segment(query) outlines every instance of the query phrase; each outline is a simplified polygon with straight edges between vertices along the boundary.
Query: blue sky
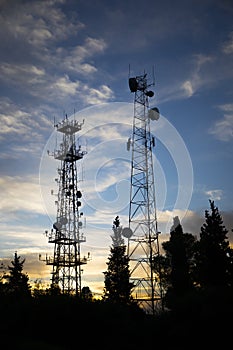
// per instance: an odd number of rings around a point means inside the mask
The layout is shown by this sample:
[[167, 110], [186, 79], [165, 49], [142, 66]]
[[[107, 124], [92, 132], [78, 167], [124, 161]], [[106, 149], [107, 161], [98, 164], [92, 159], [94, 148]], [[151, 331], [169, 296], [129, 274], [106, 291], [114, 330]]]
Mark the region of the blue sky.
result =
[[83, 280], [92, 289], [101, 291], [103, 284], [103, 276], [109, 251], [112, 222], [115, 216], [119, 214], [123, 225], [127, 225], [127, 208], [129, 197], [130, 153], [126, 151], [126, 142], [132, 131], [133, 111], [133, 97], [128, 88], [129, 64], [131, 77], [147, 72], [150, 83], [154, 66], [155, 76], [154, 97], [150, 99], [150, 106], [159, 108], [162, 117], [151, 126], [157, 141], [154, 156], [154, 166], [159, 228], [166, 238], [173, 216], [179, 215], [182, 220], [184, 231], [198, 234], [204, 219], [204, 211], [209, 208], [209, 199], [214, 199], [223, 216], [225, 224], [230, 231], [233, 227], [232, 186], [233, 154], [233, 6], [231, 1], [198, 0], [194, 1], [88, 1], [60, 0], [36, 1], [0, 0], [0, 123], [0, 185], [1, 189], [0, 214], [0, 258], [11, 259], [16, 249], [26, 260], [26, 268], [32, 280], [49, 278], [50, 268], [38, 260], [38, 255], [52, 252], [53, 247], [49, 246], [43, 232], [51, 228], [55, 215], [54, 197], [50, 189], [56, 189], [56, 161], [47, 155], [47, 149], [53, 151], [56, 141], [53, 122], [62, 120], [66, 115], [85, 121], [80, 136], [80, 140], [88, 152], [81, 165], [83, 198], [83, 209], [86, 218], [84, 254], [90, 250], [92, 259], [85, 268]]

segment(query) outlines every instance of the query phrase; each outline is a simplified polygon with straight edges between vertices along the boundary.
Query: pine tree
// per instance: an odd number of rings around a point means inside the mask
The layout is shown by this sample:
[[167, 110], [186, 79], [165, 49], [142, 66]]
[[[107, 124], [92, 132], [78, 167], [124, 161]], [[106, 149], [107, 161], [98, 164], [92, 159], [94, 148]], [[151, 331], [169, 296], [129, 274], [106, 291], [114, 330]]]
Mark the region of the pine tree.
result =
[[210, 211], [208, 210], [205, 211], [205, 222], [201, 228], [200, 239], [197, 245], [196, 260], [196, 269], [197, 281], [202, 287], [219, 286], [223, 287], [228, 285], [229, 265], [229, 254], [230, 248], [229, 243], [227, 236], [228, 231], [223, 224], [223, 221], [218, 209], [215, 205], [213, 201], [209, 200], [210, 206]]
[[[186, 295], [191, 291], [193, 287], [191, 271], [192, 271], [192, 264], [194, 252], [194, 246], [195, 238], [192, 234], [184, 233], [178, 217], [175, 217], [173, 226], [171, 227], [170, 236], [170, 240], [163, 243], [163, 248], [165, 251], [167, 260], [165, 260], [166, 264], [167, 274], [167, 284], [168, 286], [165, 301], [169, 308], [174, 308], [177, 298], [179, 299]], [[171, 261], [168, 266], [167, 261]]]
[[111, 236], [113, 243], [112, 247], [110, 247], [110, 255], [107, 264], [108, 268], [106, 272], [104, 272], [105, 277], [104, 284], [105, 282], [104, 294], [103, 299], [116, 303], [130, 304], [132, 301], [131, 291], [133, 287], [133, 284], [129, 282], [130, 273], [129, 268], [129, 259], [126, 253], [126, 247], [124, 243], [124, 240], [121, 235], [122, 229], [120, 225], [119, 217], [117, 216], [113, 222], [113, 235]]
[[15, 252], [13, 261], [11, 261], [12, 266], [8, 266], [10, 273], [4, 277], [4, 278], [8, 281], [6, 285], [7, 294], [12, 296], [21, 297], [27, 297], [31, 295], [31, 291], [29, 283], [29, 278], [27, 274], [23, 273], [23, 267], [25, 260], [26, 259], [21, 259], [21, 257], [17, 255], [17, 252]]

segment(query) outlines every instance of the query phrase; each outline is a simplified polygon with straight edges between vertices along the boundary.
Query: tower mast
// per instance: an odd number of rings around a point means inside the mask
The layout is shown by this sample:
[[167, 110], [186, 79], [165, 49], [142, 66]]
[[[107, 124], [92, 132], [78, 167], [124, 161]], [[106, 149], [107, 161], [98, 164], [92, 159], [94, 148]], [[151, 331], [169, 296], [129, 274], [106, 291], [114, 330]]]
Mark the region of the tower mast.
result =
[[128, 238], [128, 255], [130, 260], [131, 280], [134, 284], [133, 293], [134, 297], [146, 312], [154, 314], [159, 300], [161, 299], [161, 290], [158, 275], [155, 271], [154, 264], [154, 258], [159, 255], [159, 247], [156, 209], [155, 188], [153, 166], [152, 150], [155, 145], [155, 139], [150, 130], [150, 121], [159, 119], [159, 112], [157, 108], [149, 109], [148, 98], [154, 95], [153, 91], [148, 90], [149, 86], [147, 82], [147, 74], [128, 79], [130, 91], [134, 93], [134, 106], [133, 133], [127, 144], [128, 151], [131, 146], [131, 179], [130, 194], [129, 217], [129, 228], [123, 229], [123, 235]]
[[83, 214], [80, 210], [82, 194], [79, 187], [79, 171], [77, 163], [81, 161], [87, 152], [82, 150], [80, 144], [77, 148], [75, 134], [80, 131], [84, 122], [80, 123], [75, 120], [70, 120], [66, 117], [63, 121], [55, 125], [57, 132], [62, 133], [62, 141], [59, 148], [50, 154], [61, 163], [57, 170], [59, 175], [55, 180], [58, 186], [57, 200], [54, 202], [57, 206], [56, 222], [50, 232], [45, 232], [48, 238], [48, 242], [54, 244], [54, 250], [53, 257], [46, 256], [45, 261], [47, 265], [52, 265], [51, 282], [52, 288], [59, 288], [62, 293], [81, 295], [81, 283], [82, 265], [87, 263], [89, 256], [89, 252], [87, 257], [81, 257], [81, 244], [87, 240], [81, 232], [82, 228], [82, 218]]

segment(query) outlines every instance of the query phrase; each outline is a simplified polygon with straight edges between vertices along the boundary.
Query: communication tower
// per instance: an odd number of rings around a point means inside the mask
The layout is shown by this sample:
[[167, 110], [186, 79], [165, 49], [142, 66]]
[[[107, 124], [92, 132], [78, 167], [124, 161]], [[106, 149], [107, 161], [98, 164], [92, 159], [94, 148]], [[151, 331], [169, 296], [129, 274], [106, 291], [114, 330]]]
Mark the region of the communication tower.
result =
[[129, 78], [129, 87], [131, 92], [134, 93], [134, 112], [132, 137], [128, 138], [127, 149], [131, 150], [131, 179], [130, 194], [129, 217], [129, 227], [124, 228], [122, 233], [128, 240], [128, 255], [130, 263], [130, 269], [131, 273], [130, 277], [131, 281], [134, 285], [132, 292], [133, 296], [138, 302], [138, 303], [146, 312], [154, 314], [161, 301], [161, 293], [160, 282], [158, 275], [154, 268], [154, 258], [159, 256], [159, 242], [158, 238], [159, 234], [157, 224], [154, 175], [153, 166], [152, 150], [155, 145], [155, 139], [150, 130], [150, 121], [159, 119], [159, 111], [157, 107], [149, 109], [148, 97], [153, 97], [154, 92], [148, 89], [152, 84], [148, 85], [147, 80], [147, 74]]
[[44, 231], [48, 238], [48, 242], [54, 244], [54, 252], [52, 257], [46, 256], [45, 261], [47, 265], [52, 265], [52, 269], [51, 286], [57, 288], [59, 287], [62, 293], [81, 295], [81, 281], [82, 267], [90, 258], [89, 252], [86, 257], [81, 257], [81, 244], [87, 240], [81, 232], [83, 227], [83, 213], [80, 211], [82, 194], [79, 187], [80, 179], [80, 167], [76, 164], [81, 161], [87, 152], [82, 150], [80, 145], [76, 146], [76, 133], [80, 131], [84, 122], [80, 123], [75, 120], [69, 120], [66, 115], [64, 120], [54, 126], [63, 138], [60, 144], [60, 148], [51, 153], [48, 150], [48, 154], [51, 155], [60, 162], [57, 170], [58, 176], [55, 180], [58, 186], [57, 200], [54, 202], [57, 207], [56, 220], [50, 232]]

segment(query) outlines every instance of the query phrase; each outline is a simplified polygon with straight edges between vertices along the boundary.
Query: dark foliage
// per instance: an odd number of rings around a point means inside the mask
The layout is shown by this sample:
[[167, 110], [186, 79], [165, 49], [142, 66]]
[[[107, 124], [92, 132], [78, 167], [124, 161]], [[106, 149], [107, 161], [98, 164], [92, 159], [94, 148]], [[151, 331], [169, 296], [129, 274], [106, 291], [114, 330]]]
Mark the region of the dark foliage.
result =
[[121, 235], [121, 229], [119, 218], [118, 215], [113, 222], [113, 234], [112, 238], [113, 244], [110, 250], [110, 255], [108, 259], [107, 265], [108, 269], [104, 273], [105, 279], [104, 281], [105, 285], [103, 299], [112, 302], [127, 304], [134, 302], [131, 295], [131, 291], [134, 285], [129, 281], [130, 276], [129, 263], [129, 259], [126, 253], [126, 246], [124, 245], [124, 241]]
[[9, 274], [4, 275], [4, 279], [8, 281], [4, 285], [4, 290], [6, 294], [12, 297], [19, 298], [23, 298], [32, 296], [31, 295], [31, 288], [29, 282], [29, 278], [27, 274], [23, 273], [23, 267], [25, 260], [26, 259], [21, 259], [21, 257], [17, 255], [16, 251], [14, 255], [14, 260], [11, 261], [12, 266], [8, 266], [9, 272]]
[[201, 228], [200, 239], [197, 243], [197, 247], [195, 256], [196, 266], [196, 278], [201, 287], [221, 286], [225, 287], [230, 284], [230, 268], [232, 260], [232, 253], [227, 236], [228, 231], [223, 224], [223, 221], [218, 209], [215, 205], [213, 201], [210, 200], [210, 211], [206, 210], [205, 213], [205, 217], [206, 221]]
[[[205, 211], [206, 222], [201, 229], [200, 239], [196, 240], [192, 235], [183, 232], [182, 226], [176, 219], [171, 230], [170, 240], [163, 245], [166, 254], [158, 261], [154, 261], [155, 271], [158, 263], [162, 269], [162, 282], [167, 293], [166, 298], [169, 308], [158, 314], [152, 316], [144, 313], [137, 304], [131, 301], [130, 292], [128, 259], [125, 253], [125, 246], [122, 241], [119, 216], [113, 221], [113, 244], [108, 264], [108, 269], [105, 273], [105, 298], [98, 300], [93, 299], [89, 287], [84, 287], [82, 291], [82, 297], [76, 297], [53, 292], [49, 290], [45, 293], [36, 293], [31, 297], [24, 298], [31, 295], [27, 275], [23, 274], [23, 266], [24, 262], [16, 253], [9, 270], [9, 275], [5, 275], [9, 293], [0, 293], [0, 336], [4, 345], [4, 350], [32, 350], [42, 349], [57, 350], [75, 350], [81, 347], [107, 349], [111, 347], [129, 350], [154, 346], [175, 349], [181, 349], [206, 347], [208, 349], [212, 347], [230, 348], [232, 328], [230, 320], [233, 316], [233, 253], [227, 238], [227, 231], [224, 226], [220, 215], [214, 203], [210, 201], [211, 212]], [[214, 276], [214, 271], [222, 276]], [[214, 261], [218, 259], [220, 266]]]
[[[193, 296], [186, 296], [180, 306], [182, 311], [179, 315], [168, 312], [153, 316], [144, 314], [136, 305], [126, 305], [107, 302], [102, 300], [86, 301], [79, 298], [64, 295], [56, 296], [41, 296], [37, 298], [24, 299], [20, 301], [5, 298], [0, 300], [1, 317], [0, 322], [0, 335], [4, 342], [4, 350], [11, 350], [15, 348], [19, 350], [40, 349], [72, 350], [79, 349], [81, 345], [87, 348], [96, 348], [107, 349], [111, 347], [129, 350], [133, 349], [149, 347], [153, 344], [166, 348], [186, 349], [192, 347], [219, 345], [224, 346], [230, 346], [231, 323], [226, 321], [233, 316], [233, 296], [225, 290], [209, 290]], [[189, 310], [183, 307], [184, 303], [190, 305]]]
[[178, 217], [174, 217], [174, 224], [171, 229], [170, 236], [170, 240], [163, 243], [163, 248], [166, 254], [164, 263], [166, 264], [167, 274], [166, 273], [167, 283], [167, 288], [165, 296], [165, 305], [170, 309], [177, 309], [179, 306], [179, 300], [187, 294], [191, 293], [193, 288], [192, 276], [191, 273], [193, 261], [194, 247], [195, 237], [192, 235], [187, 233], [183, 233], [183, 229], [181, 225]]

